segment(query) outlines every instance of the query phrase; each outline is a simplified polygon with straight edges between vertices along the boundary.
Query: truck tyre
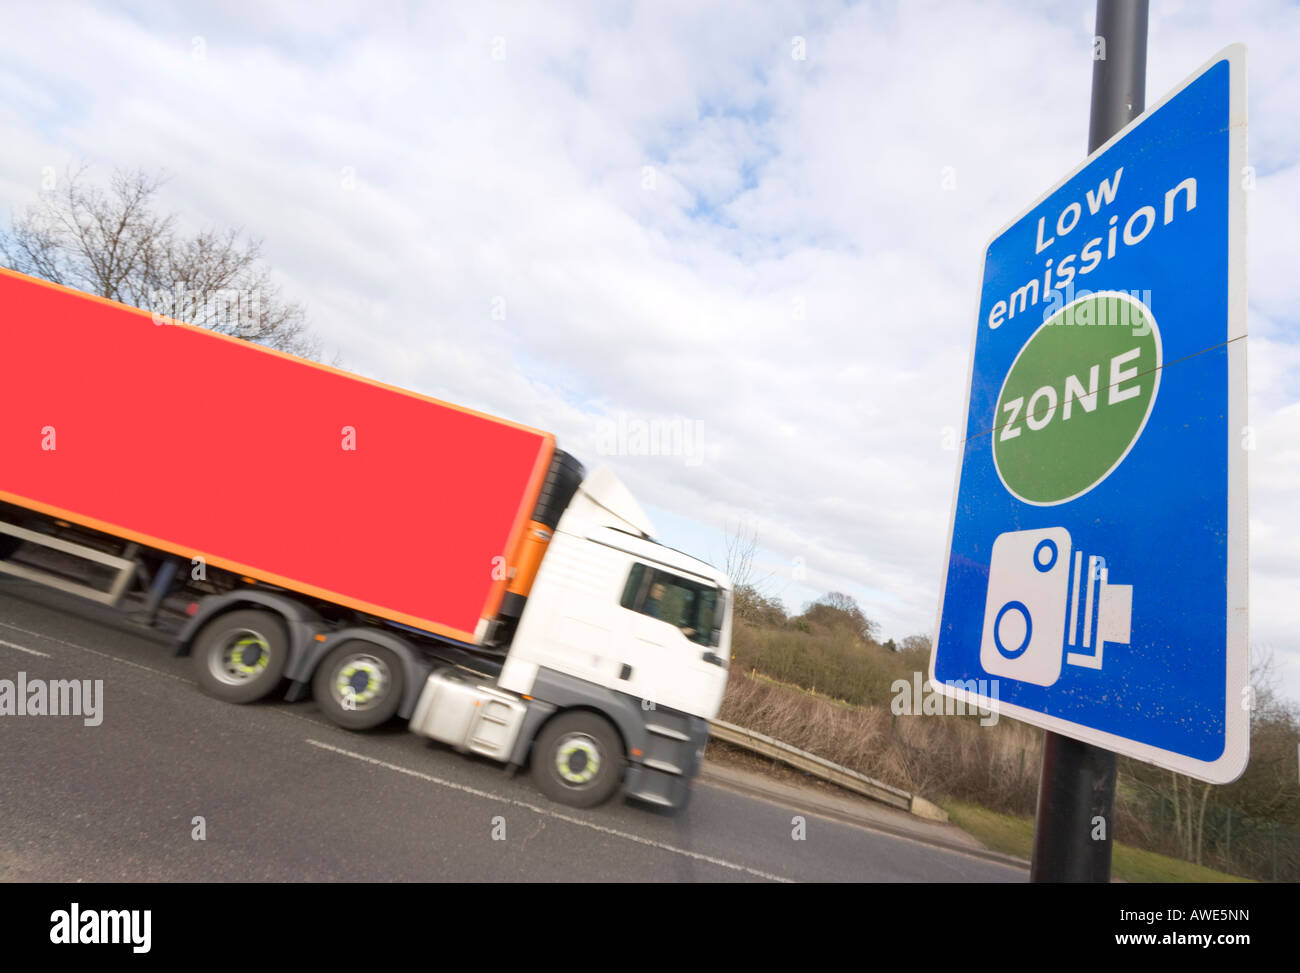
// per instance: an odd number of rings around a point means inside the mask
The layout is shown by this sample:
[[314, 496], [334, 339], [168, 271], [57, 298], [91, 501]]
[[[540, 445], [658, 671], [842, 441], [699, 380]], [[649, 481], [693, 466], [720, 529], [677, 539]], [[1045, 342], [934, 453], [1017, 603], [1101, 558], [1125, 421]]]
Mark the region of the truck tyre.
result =
[[285, 624], [279, 616], [268, 611], [249, 609], [222, 614], [205, 625], [194, 641], [192, 652], [198, 686], [210, 695], [232, 703], [248, 703], [263, 698], [279, 684], [287, 662], [289, 647], [289, 638]]
[[404, 673], [402, 660], [390, 649], [362, 640], [349, 640], [333, 648], [317, 669], [313, 681], [313, 694], [324, 715], [337, 725], [350, 730], [368, 729], [385, 723], [396, 713], [403, 693]]
[[575, 807], [592, 807], [607, 801], [620, 786], [624, 754], [620, 738], [608, 721], [594, 713], [578, 711], [559, 715], [545, 726], [533, 749], [532, 770], [536, 785], [546, 796], [559, 803]]

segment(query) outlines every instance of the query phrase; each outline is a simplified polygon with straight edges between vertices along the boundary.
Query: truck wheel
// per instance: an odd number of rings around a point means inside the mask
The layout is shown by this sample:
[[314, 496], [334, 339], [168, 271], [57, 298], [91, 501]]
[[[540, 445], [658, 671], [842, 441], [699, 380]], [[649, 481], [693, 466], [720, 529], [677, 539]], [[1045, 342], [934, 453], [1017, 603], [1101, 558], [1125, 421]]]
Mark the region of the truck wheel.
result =
[[532, 769], [536, 785], [547, 796], [559, 803], [575, 807], [593, 807], [609, 799], [620, 785], [623, 754], [620, 738], [608, 721], [590, 712], [572, 712], [555, 718], [545, 726], [534, 747]]
[[223, 614], [207, 624], [195, 639], [192, 652], [198, 685], [208, 694], [232, 703], [248, 703], [262, 698], [278, 685], [287, 663], [289, 639], [285, 625], [278, 615], [263, 610], [240, 610]]
[[393, 651], [366, 641], [352, 640], [337, 645], [319, 666], [313, 679], [314, 696], [323, 713], [334, 723], [346, 729], [357, 730], [375, 727], [389, 720], [396, 712], [401, 700], [404, 682], [402, 661]]

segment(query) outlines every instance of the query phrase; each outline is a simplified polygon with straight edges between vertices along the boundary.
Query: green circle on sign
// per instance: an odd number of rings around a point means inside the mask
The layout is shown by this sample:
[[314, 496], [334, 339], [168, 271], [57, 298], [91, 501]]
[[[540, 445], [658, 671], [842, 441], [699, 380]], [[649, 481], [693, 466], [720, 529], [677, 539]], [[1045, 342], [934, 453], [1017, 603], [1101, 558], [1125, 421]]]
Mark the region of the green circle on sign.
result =
[[1029, 504], [1048, 506], [1068, 502], [1088, 492], [1119, 466], [1139, 437], [1154, 405], [1159, 385], [1162, 356], [1159, 332], [1149, 309], [1134, 297], [1116, 292], [1104, 292], [1075, 300], [1052, 316], [1031, 335], [1011, 365], [998, 398], [992, 431], [994, 464], [1005, 487], [1019, 499]]

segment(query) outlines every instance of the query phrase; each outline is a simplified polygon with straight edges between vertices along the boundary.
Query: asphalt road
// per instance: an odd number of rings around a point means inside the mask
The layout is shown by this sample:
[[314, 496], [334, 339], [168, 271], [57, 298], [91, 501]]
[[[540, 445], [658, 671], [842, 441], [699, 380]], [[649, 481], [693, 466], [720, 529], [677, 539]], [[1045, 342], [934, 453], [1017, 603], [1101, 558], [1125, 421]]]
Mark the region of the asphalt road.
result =
[[[594, 810], [575, 810], [551, 803], [536, 790], [525, 773], [511, 780], [495, 762], [465, 757], [395, 726], [365, 733], [345, 732], [326, 721], [311, 701], [234, 706], [209, 698], [195, 688], [188, 659], [173, 659], [167, 646], [64, 611], [44, 592], [15, 596], [9, 581], [0, 596], [0, 678], [103, 680], [102, 723], [93, 727], [77, 716], [0, 715], [0, 877], [4, 881], [576, 881], [693, 882], [738, 881], [1025, 882], [1025, 870], [860, 827], [697, 780], [690, 806], [675, 815], [618, 799]], [[803, 840], [794, 840], [796, 815], [805, 819]]]

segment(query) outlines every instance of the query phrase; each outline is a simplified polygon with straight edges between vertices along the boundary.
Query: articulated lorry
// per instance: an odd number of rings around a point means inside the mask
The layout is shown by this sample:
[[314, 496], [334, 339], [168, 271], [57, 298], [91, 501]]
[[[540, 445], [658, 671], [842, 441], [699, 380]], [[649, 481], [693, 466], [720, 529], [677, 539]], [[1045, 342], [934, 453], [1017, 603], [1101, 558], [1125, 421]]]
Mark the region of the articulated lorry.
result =
[[631, 495], [606, 468], [590, 473], [556, 445], [552, 435], [0, 268], [0, 589], [39, 585], [112, 607], [116, 618], [163, 633], [191, 657], [200, 688], [231, 703], [251, 703], [281, 689], [291, 702], [310, 694], [326, 717], [356, 731], [402, 717], [413, 732], [531, 773], [545, 795], [571, 806], [593, 806], [617, 792], [669, 808], [683, 805], [725, 687], [731, 634], [731, 586], [724, 572], [654, 541], [652, 525]]

